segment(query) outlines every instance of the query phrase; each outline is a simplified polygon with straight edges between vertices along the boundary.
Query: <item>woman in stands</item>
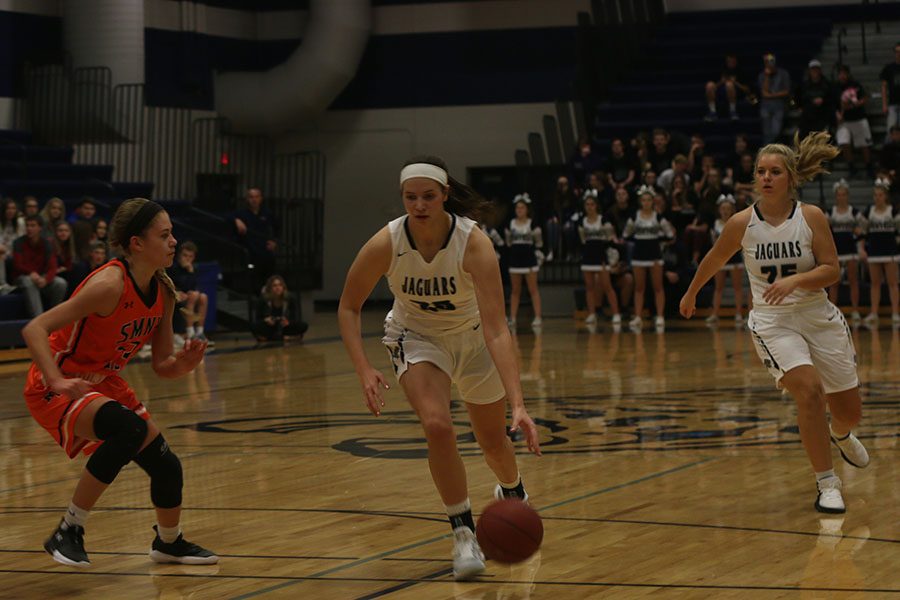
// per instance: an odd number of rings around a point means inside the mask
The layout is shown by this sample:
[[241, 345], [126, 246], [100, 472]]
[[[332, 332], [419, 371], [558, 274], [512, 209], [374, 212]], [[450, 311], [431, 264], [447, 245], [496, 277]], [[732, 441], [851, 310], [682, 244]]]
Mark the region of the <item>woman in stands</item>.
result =
[[[706, 320], [708, 324], [713, 326], [717, 325], [719, 318], [719, 312], [725, 285], [726, 274], [730, 274], [735, 300], [735, 316], [734, 321], [735, 327], [742, 327], [744, 322], [742, 313], [743, 303], [743, 284], [744, 268], [742, 255], [737, 251], [715, 275], [715, 284], [712, 313]], [[735, 198], [730, 194], [722, 194], [717, 201], [719, 216], [710, 232], [712, 245], [720, 237], [726, 223], [735, 213]]]
[[[711, 251], [706, 255], [680, 304], [680, 314], [689, 319], [694, 313], [697, 293], [727, 262], [734, 253], [742, 250], [753, 296], [753, 308], [747, 321], [759, 356], [780, 387], [787, 389], [796, 400], [800, 437], [815, 474], [818, 492], [814, 507], [824, 513], [845, 513], [839, 478], [834, 472], [828, 438], [836, 445], [845, 461], [859, 469], [868, 465], [869, 458], [865, 448], [850, 431], [861, 419], [861, 401], [855, 361], [856, 354], [848, 325], [839, 309], [829, 302], [823, 289], [839, 279], [838, 257], [826, 215], [817, 207], [796, 201], [798, 187], [825, 171], [822, 162], [834, 159], [840, 151], [828, 143], [829, 133], [816, 131], [800, 142], [795, 136], [795, 148], [773, 143], [762, 148], [756, 158], [756, 188], [760, 201], [729, 219]], [[826, 418], [826, 405], [831, 411], [831, 426]]]
[[532, 303], [534, 315], [532, 326], [536, 328], [542, 325], [541, 299], [538, 284], [537, 275], [544, 258], [542, 251], [543, 245], [541, 229], [532, 218], [531, 209], [531, 201], [528, 194], [518, 194], [514, 200], [515, 215], [505, 230], [506, 243], [509, 250], [509, 269], [511, 284], [509, 325], [515, 332], [516, 320], [520, 302], [523, 278], [525, 280]]
[[[53, 247], [57, 261], [57, 275], [61, 276], [69, 284], [71, 284], [71, 275], [74, 264], [78, 262], [79, 258], [76, 254], [74, 240], [71, 227], [67, 222], [61, 221], [56, 225], [53, 238]], [[69, 285], [67, 289], [72, 290], [73, 288]]]
[[55, 197], [48, 200], [46, 204], [40, 213], [44, 221], [44, 229], [47, 237], [51, 239], [55, 236], [57, 227], [62, 222], [66, 222], [66, 212], [65, 205], [60, 198]]
[[277, 341], [287, 342], [294, 338], [302, 338], [308, 328], [308, 324], [300, 320], [300, 311], [299, 300], [289, 291], [283, 278], [277, 275], [273, 275], [268, 278], [263, 289], [263, 293], [257, 304], [256, 315], [256, 320], [253, 326], [253, 330], [258, 342]]
[[479, 217], [490, 205], [474, 191], [449, 176], [444, 162], [437, 157], [423, 156], [408, 160], [400, 173], [400, 189], [406, 214], [388, 223], [363, 246], [348, 273], [339, 308], [339, 323], [343, 340], [362, 384], [366, 404], [372, 413], [379, 416], [384, 405], [382, 393], [388, 386], [383, 375], [369, 363], [362, 344], [360, 310], [381, 276], [386, 276], [395, 301], [385, 321], [384, 342], [397, 377], [425, 432], [431, 474], [446, 509], [454, 535], [453, 573], [456, 580], [469, 579], [484, 570], [484, 558], [476, 541], [465, 467], [459, 455], [450, 408], [451, 383], [455, 383], [467, 408], [476, 439], [499, 482], [494, 491], [495, 497], [527, 500], [512, 444], [505, 430], [507, 401], [512, 411], [512, 430], [522, 429], [530, 451], [540, 454], [538, 432], [524, 405], [514, 345], [504, 320], [504, 300], [500, 272], [493, 246], [471, 217]]
[[665, 328], [665, 292], [663, 284], [663, 261], [661, 243], [674, 240], [675, 230], [667, 219], [654, 210], [655, 191], [651, 188], [643, 187], [638, 191], [640, 202], [640, 208], [626, 223], [623, 237], [633, 243], [632, 266], [635, 281], [634, 300], [634, 316], [628, 324], [631, 329], [639, 332], [642, 327], [642, 316], [647, 276], [649, 272], [654, 293], [656, 314], [655, 325], [658, 332]]
[[882, 282], [886, 280], [891, 308], [893, 325], [900, 325], [900, 289], [898, 289], [898, 263], [900, 259], [897, 237], [900, 232], [900, 213], [895, 215], [889, 199], [889, 182], [885, 179], [877, 180], [873, 192], [874, 203], [868, 211], [866, 240], [871, 287], [870, 291], [871, 303], [871, 312], [863, 319], [868, 327], [874, 328], [878, 326], [878, 312], [880, 303]]
[[7, 259], [12, 255], [13, 245], [16, 239], [25, 235], [25, 226], [24, 217], [20, 212], [15, 200], [8, 198], [3, 204], [3, 209], [0, 215], [0, 295], [11, 292], [15, 287], [8, 283], [6, 269]]
[[169, 218], [160, 205], [142, 198], [124, 201], [113, 218], [111, 239], [123, 256], [93, 271], [68, 300], [35, 318], [21, 331], [34, 360], [27, 375], [25, 397], [30, 413], [72, 459], [82, 452], [89, 456], [69, 506], [57, 529], [44, 543], [45, 550], [59, 563], [81, 567], [91, 565], [84, 547], [84, 526], [91, 509], [126, 464], [133, 461], [150, 476], [150, 497], [156, 509], [157, 526], [149, 557], [155, 561], [189, 564], [213, 564], [219, 559], [215, 554], [185, 540], [181, 534], [182, 466], [148, 413], [120, 373], [145, 342], [153, 340], [152, 367], [160, 378], [177, 378], [193, 370], [203, 358], [206, 344], [189, 340], [181, 351], [173, 354], [172, 317], [176, 291], [165, 271], [174, 258], [176, 243]]
[[612, 323], [614, 327], [621, 327], [621, 316], [617, 298], [611, 282], [608, 251], [613, 243], [617, 243], [615, 227], [598, 213], [597, 191], [590, 190], [584, 193], [584, 215], [578, 229], [581, 242], [583, 246], [583, 256], [581, 268], [585, 283], [585, 292], [588, 315], [585, 321], [587, 325], [594, 325], [597, 321], [597, 311], [602, 305], [603, 297], [607, 297], [612, 313]]
[[[859, 260], [867, 261], [864, 240], [867, 224], [863, 213], [849, 204], [849, 185], [846, 180], [842, 179], [834, 184], [835, 203], [828, 215], [832, 233], [838, 254], [839, 263], [846, 274], [850, 293], [851, 307], [851, 322], [857, 327], [862, 318], [859, 311], [860, 290], [859, 285]], [[829, 288], [829, 299], [832, 303], [838, 304], [839, 281]]]

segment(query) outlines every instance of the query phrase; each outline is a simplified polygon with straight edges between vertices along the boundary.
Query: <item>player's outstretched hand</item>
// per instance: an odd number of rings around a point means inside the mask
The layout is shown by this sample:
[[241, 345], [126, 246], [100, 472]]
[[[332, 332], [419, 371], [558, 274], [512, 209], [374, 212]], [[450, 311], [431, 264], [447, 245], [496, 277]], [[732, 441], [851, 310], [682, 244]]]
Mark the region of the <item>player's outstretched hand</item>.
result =
[[679, 309], [680, 313], [684, 318], [689, 319], [695, 314], [696, 307], [695, 305], [696, 299], [693, 295], [685, 294], [680, 302]]
[[203, 360], [204, 354], [208, 346], [208, 342], [202, 341], [195, 339], [186, 339], [183, 347], [175, 354], [176, 360], [184, 365], [188, 371], [193, 370]]
[[91, 391], [92, 385], [86, 380], [79, 378], [62, 378], [48, 383], [49, 387], [52, 391], [65, 396], [73, 400], [81, 398], [86, 394]]
[[532, 419], [524, 408], [513, 410], [511, 427], [509, 431], [514, 432], [520, 429], [523, 431], [529, 451], [540, 457], [541, 455], [538, 430]]
[[383, 397], [383, 390], [391, 389], [389, 385], [381, 372], [376, 369], [369, 367], [364, 373], [360, 374], [360, 381], [362, 386], [367, 407], [374, 416], [379, 416], [382, 408], [385, 405]]

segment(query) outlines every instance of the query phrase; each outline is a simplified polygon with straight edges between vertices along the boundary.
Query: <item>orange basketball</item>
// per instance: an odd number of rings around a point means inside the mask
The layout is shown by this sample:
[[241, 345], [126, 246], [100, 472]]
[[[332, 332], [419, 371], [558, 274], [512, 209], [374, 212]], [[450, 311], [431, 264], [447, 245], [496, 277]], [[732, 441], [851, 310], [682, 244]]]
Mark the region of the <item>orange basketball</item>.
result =
[[507, 564], [522, 562], [534, 554], [541, 544], [543, 536], [543, 525], [538, 513], [526, 503], [516, 499], [505, 499], [494, 502], [487, 506], [478, 521], [476, 528], [476, 535], [480, 546], [486, 557], [497, 562]]

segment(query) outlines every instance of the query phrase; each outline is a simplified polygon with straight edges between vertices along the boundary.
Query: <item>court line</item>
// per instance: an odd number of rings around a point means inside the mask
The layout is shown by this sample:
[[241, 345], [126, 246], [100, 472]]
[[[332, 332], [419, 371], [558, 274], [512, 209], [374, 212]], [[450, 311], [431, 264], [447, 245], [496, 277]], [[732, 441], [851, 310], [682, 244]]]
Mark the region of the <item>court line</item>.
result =
[[[420, 581], [411, 581], [406, 581], [376, 592], [369, 593], [359, 597], [355, 600], [373, 600], [404, 589], [417, 585]], [[453, 572], [453, 568], [446, 568], [434, 572], [424, 576], [419, 579], [426, 580], [433, 580], [447, 575]]]
[[[216, 554], [221, 558], [275, 559], [304, 560], [354, 560], [359, 557], [333, 556], [315, 556], [267, 555], [225, 554]], [[125, 556], [139, 556], [143, 557], [147, 556], [147, 552], [129, 552], [121, 551], [117, 552], [109, 551], [99, 551], [91, 550], [90, 555]], [[0, 549], [0, 553], [15, 554], [46, 554], [45, 550], [19, 549]], [[436, 559], [421, 558], [423, 559], [409, 559], [421, 562], [430, 562]]]
[[[536, 510], [547, 510], [582, 500], [587, 498], [614, 491], [652, 479], [661, 477], [715, 460], [714, 458], [707, 458], [655, 473], [627, 482], [613, 486], [544, 507]], [[428, 545], [449, 538], [453, 534], [444, 534], [357, 560], [347, 564], [315, 573], [312, 577], [323, 578], [330, 574], [372, 562], [383, 558]], [[229, 600], [246, 600], [294, 585], [300, 581], [289, 581], [251, 592], [233, 597]]]
[[[494, 579], [473, 581], [472, 584], [489, 585], [504, 585], [511, 584], [572, 587], [611, 587], [718, 590], [788, 591], [803, 592], [893, 593], [900, 593], [900, 588], [835, 588], [823, 587], [734, 585], [655, 583], [559, 581]], [[166, 573], [106, 572], [77, 570], [47, 571], [28, 569], [0, 569], [0, 573], [47, 575], [151, 577], [196, 579], [287, 580], [291, 584], [309, 581], [326, 582], [414, 583], [448, 584], [452, 582], [433, 579], [376, 578], [372, 577], [330, 577], [300, 576], [250, 575], [238, 575]]]

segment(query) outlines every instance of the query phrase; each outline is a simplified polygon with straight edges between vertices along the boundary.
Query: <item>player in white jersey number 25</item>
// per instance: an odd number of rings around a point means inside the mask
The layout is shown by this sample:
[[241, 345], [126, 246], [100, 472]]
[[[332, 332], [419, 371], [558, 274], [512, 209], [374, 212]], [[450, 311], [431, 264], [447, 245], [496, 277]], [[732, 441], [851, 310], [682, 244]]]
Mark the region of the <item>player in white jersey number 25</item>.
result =
[[[861, 403], [854, 345], [842, 312], [829, 302], [824, 289], [838, 281], [840, 274], [838, 256], [826, 216], [819, 208], [796, 201], [797, 187], [826, 171], [822, 163], [837, 156], [838, 150], [828, 143], [829, 135], [823, 131], [808, 135], [802, 142], [795, 138], [795, 148], [780, 144], [766, 145], [757, 154], [755, 176], [758, 202], [729, 219], [713, 248], [707, 253], [680, 304], [681, 315], [689, 319], [695, 312], [696, 294], [735, 252], [742, 249], [753, 295], [753, 307], [748, 324], [759, 356], [780, 387], [788, 390], [796, 401], [801, 439], [816, 476], [818, 494], [814, 506], [819, 512], [845, 513], [840, 479], [834, 472], [828, 439], [837, 446], [844, 460], [855, 468], [865, 468], [870, 460], [866, 450], [850, 430], [861, 420]], [[829, 426], [826, 407], [832, 415]]]

